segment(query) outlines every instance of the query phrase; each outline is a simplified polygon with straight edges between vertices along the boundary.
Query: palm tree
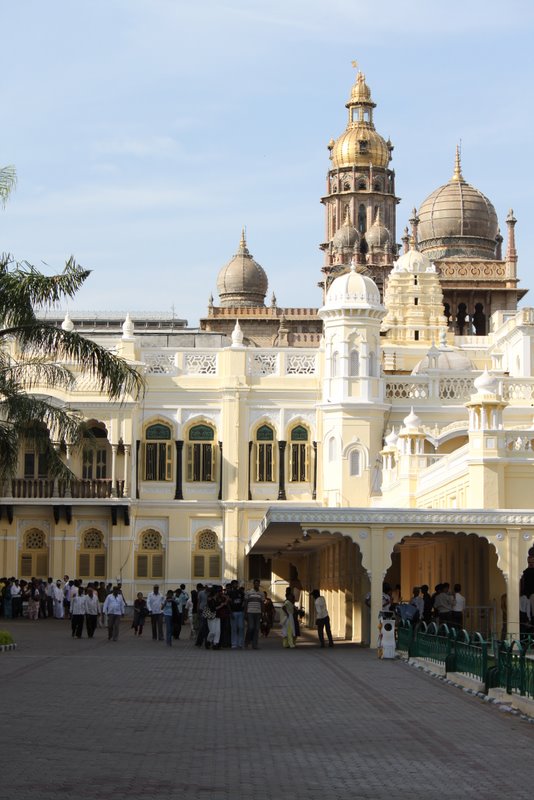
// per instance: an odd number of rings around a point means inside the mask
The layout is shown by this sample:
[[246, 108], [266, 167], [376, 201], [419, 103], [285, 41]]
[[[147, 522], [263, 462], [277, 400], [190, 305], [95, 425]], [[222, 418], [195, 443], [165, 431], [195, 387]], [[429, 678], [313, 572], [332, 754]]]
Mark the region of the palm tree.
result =
[[[85, 432], [82, 417], [70, 404], [60, 403], [47, 393], [51, 388], [69, 391], [74, 387], [77, 372], [90, 376], [103, 394], [113, 401], [120, 401], [128, 397], [136, 397], [143, 391], [144, 381], [136, 368], [103, 347], [72, 331], [64, 330], [50, 322], [38, 318], [36, 312], [54, 306], [66, 298], [72, 298], [89, 276], [91, 271], [81, 268], [71, 256], [61, 273], [48, 277], [26, 262], [18, 262], [8, 255], [0, 256], [0, 479], [15, 474], [21, 442], [30, 442], [35, 451], [45, 457], [47, 470], [51, 477], [67, 477], [70, 473], [60, 454], [62, 443], [76, 444]], [[12, 167], [0, 168], [0, 201], [5, 203], [17, 180]]]

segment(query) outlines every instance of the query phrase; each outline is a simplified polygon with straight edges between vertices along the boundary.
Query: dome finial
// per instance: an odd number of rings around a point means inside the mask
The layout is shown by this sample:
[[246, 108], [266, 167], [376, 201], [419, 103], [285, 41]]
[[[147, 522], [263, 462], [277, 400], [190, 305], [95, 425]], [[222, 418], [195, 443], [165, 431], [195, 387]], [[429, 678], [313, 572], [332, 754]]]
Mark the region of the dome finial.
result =
[[458, 143], [456, 146], [455, 163], [453, 177], [452, 175], [452, 180], [460, 181], [464, 181], [461, 169], [461, 151], [460, 146]]
[[242, 228], [240, 241], [239, 248], [242, 251], [246, 251], [247, 249], [246, 234], [246, 228], [244, 225]]

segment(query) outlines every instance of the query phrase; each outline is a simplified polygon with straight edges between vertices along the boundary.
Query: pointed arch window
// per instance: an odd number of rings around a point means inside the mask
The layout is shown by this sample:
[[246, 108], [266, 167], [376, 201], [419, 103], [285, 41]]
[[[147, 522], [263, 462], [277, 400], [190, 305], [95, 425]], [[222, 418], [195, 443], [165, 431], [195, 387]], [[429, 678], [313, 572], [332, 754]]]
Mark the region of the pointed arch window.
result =
[[372, 350], [369, 354], [368, 360], [368, 364], [369, 376], [373, 378], [376, 374], [376, 356], [375, 354]]
[[350, 375], [354, 377], [359, 376], [360, 369], [359, 352], [357, 349], [353, 349], [350, 354]]
[[210, 425], [204, 424], [199, 424], [194, 426], [189, 430], [187, 446], [187, 480], [190, 482], [213, 482], [215, 479], [215, 431]]
[[108, 448], [107, 433], [105, 428], [99, 425], [95, 425], [84, 430], [84, 444], [82, 452], [82, 480], [99, 480], [107, 478]]
[[305, 482], [309, 480], [309, 436], [308, 431], [303, 425], [297, 425], [291, 429], [290, 433], [289, 452], [289, 478], [291, 482]]
[[160, 579], [164, 577], [164, 552], [161, 534], [157, 531], [153, 529], [148, 529], [142, 533], [139, 542], [139, 550], [136, 556], [136, 577], [140, 579], [148, 579], [146, 580]]
[[33, 577], [40, 578], [44, 578], [48, 577], [49, 567], [49, 553], [45, 533], [40, 529], [36, 528], [32, 528], [24, 534], [23, 543], [20, 559], [20, 577], [27, 579]]
[[361, 204], [358, 211], [358, 229], [360, 234], [364, 234], [366, 232], [367, 224], [367, 218], [365, 205]]
[[329, 440], [328, 445], [328, 458], [330, 462], [334, 462], [337, 458], [337, 445], [335, 437], [331, 436]]
[[80, 578], [91, 578], [106, 579], [106, 553], [103, 533], [99, 530], [94, 528], [90, 528], [83, 533], [78, 561], [78, 574]]
[[275, 453], [274, 446], [275, 436], [273, 428], [266, 424], [259, 427], [256, 432], [255, 441], [255, 478], [256, 482], [272, 482], [275, 480], [274, 471], [274, 461]]
[[221, 578], [221, 550], [217, 535], [213, 530], [207, 529], [199, 532], [196, 537], [195, 542], [195, 548], [192, 555], [192, 574], [193, 580], [215, 580]]
[[331, 377], [335, 378], [338, 374], [338, 372], [339, 356], [337, 351], [332, 352], [331, 363]]
[[173, 451], [171, 439], [172, 439], [172, 434], [170, 426], [162, 423], [155, 423], [147, 427], [145, 433], [145, 468], [144, 477], [146, 481], [172, 481], [172, 461]]
[[360, 452], [358, 449], [354, 449], [350, 452], [349, 459], [349, 472], [352, 477], [360, 476], [361, 472], [361, 463]]

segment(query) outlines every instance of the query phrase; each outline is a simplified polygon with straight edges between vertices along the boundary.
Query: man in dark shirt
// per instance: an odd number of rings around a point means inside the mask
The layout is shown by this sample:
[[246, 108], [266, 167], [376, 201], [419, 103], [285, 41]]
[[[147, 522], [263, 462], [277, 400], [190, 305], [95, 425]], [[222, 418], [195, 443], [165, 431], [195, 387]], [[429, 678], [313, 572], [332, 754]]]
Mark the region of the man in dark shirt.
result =
[[229, 603], [231, 615], [230, 619], [231, 627], [231, 645], [232, 649], [243, 649], [244, 643], [244, 614], [245, 602], [244, 589], [238, 586], [237, 580], [233, 580], [227, 593], [229, 599]]
[[258, 638], [260, 629], [261, 617], [264, 596], [260, 589], [260, 582], [258, 578], [253, 581], [253, 589], [248, 591], [245, 595], [245, 610], [247, 617], [247, 631], [245, 639], [245, 648], [252, 642], [253, 649], [258, 649]]

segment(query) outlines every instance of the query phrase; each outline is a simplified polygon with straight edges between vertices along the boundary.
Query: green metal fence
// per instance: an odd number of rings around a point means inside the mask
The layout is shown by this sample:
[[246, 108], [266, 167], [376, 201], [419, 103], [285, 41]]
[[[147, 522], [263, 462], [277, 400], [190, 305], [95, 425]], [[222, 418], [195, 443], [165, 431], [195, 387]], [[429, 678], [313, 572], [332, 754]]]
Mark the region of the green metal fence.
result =
[[412, 649], [410, 655], [432, 661], [436, 663], [447, 663], [451, 654], [455, 635], [454, 632], [449, 629], [447, 625], [443, 624], [438, 627], [435, 623], [431, 623], [427, 626], [417, 626]]
[[478, 631], [471, 635], [464, 629], [458, 635], [455, 644], [455, 671], [462, 673], [481, 681], [485, 681], [488, 668], [488, 644]]
[[505, 641], [497, 643], [496, 649], [496, 667], [492, 682], [495, 686], [495, 676], [498, 680], [497, 685], [505, 689], [508, 694], [516, 693], [534, 699], [534, 661], [526, 656], [527, 650], [520, 642], [514, 640], [509, 642]]

